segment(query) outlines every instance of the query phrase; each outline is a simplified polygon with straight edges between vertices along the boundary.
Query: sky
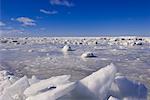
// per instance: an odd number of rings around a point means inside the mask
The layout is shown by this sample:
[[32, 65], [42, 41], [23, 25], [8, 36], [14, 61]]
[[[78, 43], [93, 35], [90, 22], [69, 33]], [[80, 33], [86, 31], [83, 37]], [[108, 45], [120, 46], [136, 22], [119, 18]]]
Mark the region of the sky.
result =
[[132, 35], [141, 36], [150, 36], [150, 0], [0, 0], [0, 30], [1, 36], [125, 36], [129, 35], [134, 36]]

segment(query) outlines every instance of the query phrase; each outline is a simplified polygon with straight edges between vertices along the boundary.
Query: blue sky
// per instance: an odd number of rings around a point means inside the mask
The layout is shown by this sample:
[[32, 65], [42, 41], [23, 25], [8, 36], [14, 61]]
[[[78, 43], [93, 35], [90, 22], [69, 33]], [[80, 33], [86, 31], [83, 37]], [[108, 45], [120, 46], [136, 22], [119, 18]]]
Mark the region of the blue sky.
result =
[[114, 36], [127, 35], [131, 35], [150, 36], [150, 0], [1, 0], [1, 9], [0, 23], [1, 35], [16, 36]]

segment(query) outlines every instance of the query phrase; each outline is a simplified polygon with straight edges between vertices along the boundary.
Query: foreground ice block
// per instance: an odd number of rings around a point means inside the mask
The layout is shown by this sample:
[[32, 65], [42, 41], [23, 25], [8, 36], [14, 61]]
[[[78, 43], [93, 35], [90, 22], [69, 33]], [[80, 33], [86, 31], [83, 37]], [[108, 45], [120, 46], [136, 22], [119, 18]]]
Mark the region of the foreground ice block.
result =
[[1, 92], [0, 95], [0, 100], [146, 100], [147, 98], [147, 88], [142, 84], [137, 82], [133, 82], [129, 80], [124, 76], [118, 73], [116, 67], [112, 64], [111, 64], [107, 66], [80, 80], [76, 82], [69, 82], [70, 75], [65, 75], [52, 77], [48, 79], [42, 80], [37, 79], [34, 75], [31, 79], [29, 79], [25, 76], [13, 83], [8, 79], [10, 78], [3, 78], [10, 75], [9, 74], [3, 73], [1, 74], [0, 87]]
[[[11, 84], [12, 83], [8, 80], [3, 80], [5, 81], [1, 81], [0, 84], [0, 95], [2, 95], [5, 88], [9, 87]], [[0, 98], [0, 100], [1, 100], [1, 99]]]
[[5, 88], [4, 92], [2, 96], [2, 100], [8, 100], [5, 98], [12, 98], [12, 100], [22, 100], [24, 98], [23, 93], [26, 88], [29, 87], [29, 83], [27, 77], [25, 76], [23, 77], [17, 81], [9, 87]]
[[117, 75], [115, 79], [111, 86], [110, 92], [110, 96], [111, 95], [118, 98], [122, 100], [122, 99], [129, 100], [146, 100], [147, 96], [147, 88], [142, 84], [138, 82], [137, 84], [137, 82], [133, 82], [129, 80], [124, 76], [120, 75]]
[[24, 91], [24, 93], [27, 97], [33, 95], [35, 95], [39, 93], [44, 92], [44, 90], [48, 89], [46, 90], [50, 89], [49, 88], [58, 86], [60, 84], [64, 84], [69, 82], [69, 78], [72, 76], [69, 75], [61, 75], [63, 76], [58, 76], [43, 80], [41, 80], [41, 81], [36, 83], [32, 85]]
[[106, 98], [110, 87], [111, 87], [111, 84], [114, 80], [116, 72], [117, 71], [115, 66], [112, 64], [107, 66], [103, 68], [101, 68], [101, 69], [86, 77], [78, 82], [77, 86], [73, 92], [72, 93], [74, 100], [102, 100]]
[[74, 89], [76, 85], [76, 82], [71, 82], [73, 83], [62, 84], [64, 85], [59, 85], [54, 89], [49, 90], [43, 93], [41, 93], [37, 95], [28, 97], [26, 100], [55, 100], [64, 95], [68, 93]]

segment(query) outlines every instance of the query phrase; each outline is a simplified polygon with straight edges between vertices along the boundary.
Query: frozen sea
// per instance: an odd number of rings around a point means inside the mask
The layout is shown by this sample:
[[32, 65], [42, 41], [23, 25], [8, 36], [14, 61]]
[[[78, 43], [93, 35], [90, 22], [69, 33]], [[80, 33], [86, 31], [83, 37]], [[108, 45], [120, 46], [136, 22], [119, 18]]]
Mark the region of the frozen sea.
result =
[[[116, 44], [110, 44], [110, 39], [109, 42], [106, 40], [93, 39], [90, 41], [89, 39], [87, 42], [86, 39], [79, 40], [81, 41], [76, 40], [76, 43], [68, 42], [69, 39], [63, 38], [57, 40], [55, 37], [55, 40], [51, 39], [50, 42], [47, 40], [37, 42], [32, 41], [32, 37], [31, 39], [21, 39], [21, 40], [14, 38], [16, 39], [8, 39], [7, 40], [12, 42], [2, 43], [0, 45], [0, 70], [8, 70], [14, 73], [16, 77], [21, 77], [25, 75], [29, 77], [33, 75], [37, 76], [40, 79], [45, 79], [54, 76], [62, 75], [67, 74], [71, 75], [71, 81], [78, 80], [83, 78], [87, 76], [101, 68], [112, 63], [117, 67], [118, 72], [124, 74], [127, 78], [135, 81], [139, 81], [144, 84], [148, 89], [148, 95], [150, 99], [150, 44], [148, 43], [143, 44], [145, 45], [136, 45], [132, 46]], [[96, 57], [90, 58], [81, 58], [82, 53], [87, 52], [88, 51], [93, 52]], [[61, 50], [65, 44], [71, 45], [72, 51], [64, 52]], [[94, 41], [95, 42], [90, 43], [88, 42], [91, 41], [89, 42]], [[60, 41], [60, 40], [64, 40], [65, 41]], [[84, 42], [85, 40], [87, 44]], [[29, 43], [27, 42], [30, 41]]]

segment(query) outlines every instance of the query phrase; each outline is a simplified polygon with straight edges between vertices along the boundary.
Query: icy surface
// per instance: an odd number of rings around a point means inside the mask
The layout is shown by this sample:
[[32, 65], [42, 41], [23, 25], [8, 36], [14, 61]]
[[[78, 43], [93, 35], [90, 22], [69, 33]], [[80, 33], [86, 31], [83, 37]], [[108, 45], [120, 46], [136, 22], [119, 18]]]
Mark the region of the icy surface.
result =
[[96, 72], [95, 72], [92, 74], [79, 81], [76, 88], [74, 90], [72, 94], [76, 97], [72, 97], [76, 100], [98, 100], [100, 99], [105, 100], [107, 96], [109, 89], [110, 88], [112, 83], [114, 80], [116, 72], [117, 71], [114, 65], [112, 64], [107, 66], [103, 68], [102, 68]]
[[[20, 80], [20, 78], [26, 75], [29, 79], [24, 78], [28, 84], [24, 85], [33, 85], [50, 78], [50, 77], [54, 76], [67, 75], [71, 75], [70, 81], [77, 82], [76, 84], [81, 81], [76, 81], [82, 79], [96, 71], [111, 63], [113, 63], [116, 65], [118, 72], [124, 74], [121, 76], [116, 76], [113, 83], [117, 90], [114, 89], [112, 85], [111, 86], [110, 96], [114, 98], [118, 98], [129, 99], [133, 99], [131, 96], [137, 95], [145, 98], [145, 93], [141, 93], [139, 92], [135, 94], [130, 93], [131, 95], [126, 94], [127, 90], [123, 89], [120, 90], [119, 84], [124, 89], [128, 83], [132, 88], [133, 86], [138, 87], [133, 91], [147, 91], [144, 89], [148, 88], [148, 99], [150, 99], [150, 41], [150, 37], [79, 37], [81, 38], [75, 37], [52, 37], [54, 38], [48, 37], [25, 37], [23, 38], [1, 38], [0, 49], [0, 70], [8, 70], [0, 73], [0, 91], [1, 89], [0, 95], [2, 95], [4, 91], [4, 88], [8, 87], [15, 88], [11, 86], [13, 86], [16, 82]], [[96, 57], [82, 59], [81, 55], [88, 51], [92, 52]], [[26, 98], [26, 96], [19, 93], [19, 90], [18, 93], [19, 95], [12, 96], [14, 97], [7, 96], [7, 100], [13, 100], [13, 98]], [[68, 52], [62, 52], [62, 50], [65, 45], [70, 46], [72, 50], [65, 50]], [[42, 91], [47, 91], [50, 87], [55, 88], [56, 86], [51, 85], [46, 89], [38, 90], [37, 94]], [[65, 98], [69, 97], [64, 96], [63, 98], [59, 98], [59, 100], [66, 100]], [[125, 80], [126, 84], [122, 84]], [[1, 100], [2, 96], [0, 96], [0, 100]], [[67, 91], [69, 88], [66, 88]]]
[[68, 93], [75, 88], [75, 83], [73, 82], [74, 83], [69, 83], [61, 85], [59, 85], [55, 88], [57, 89], [50, 90], [46, 90], [48, 91], [41, 93], [37, 95], [28, 97], [26, 100], [55, 100], [64, 95]]
[[42, 80], [32, 85], [24, 91], [24, 93], [26, 96], [35, 95], [43, 91], [45, 90], [43, 89], [47, 89], [53, 87], [57, 87], [57, 85], [64, 84], [68, 83], [70, 81], [68, 79], [71, 77], [68, 75], [62, 75], [64, 76], [60, 76], [49, 78], [51, 79]]

